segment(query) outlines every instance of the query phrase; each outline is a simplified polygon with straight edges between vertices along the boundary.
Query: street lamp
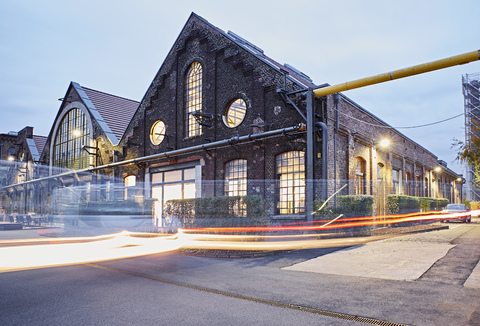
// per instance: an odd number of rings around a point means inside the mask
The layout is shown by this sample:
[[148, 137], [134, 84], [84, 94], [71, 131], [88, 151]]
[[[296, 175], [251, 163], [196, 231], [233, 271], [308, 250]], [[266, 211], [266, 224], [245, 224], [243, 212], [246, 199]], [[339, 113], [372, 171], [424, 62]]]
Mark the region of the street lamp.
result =
[[436, 166], [438, 167], [435, 167], [434, 171], [438, 173], [442, 171], [442, 168], [440, 166]]

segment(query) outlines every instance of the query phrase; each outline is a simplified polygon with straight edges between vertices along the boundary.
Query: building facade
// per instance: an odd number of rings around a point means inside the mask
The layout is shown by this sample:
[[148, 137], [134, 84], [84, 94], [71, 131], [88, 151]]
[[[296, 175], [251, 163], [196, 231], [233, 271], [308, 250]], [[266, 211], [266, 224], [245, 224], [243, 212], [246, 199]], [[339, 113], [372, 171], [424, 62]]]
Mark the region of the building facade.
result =
[[[153, 224], [161, 227], [163, 223], [163, 207], [167, 200], [223, 196], [260, 196], [266, 203], [267, 217], [278, 222], [308, 219], [315, 199], [325, 199], [339, 190], [341, 195], [371, 195], [375, 197], [376, 215], [385, 213], [386, 195], [393, 194], [441, 198], [456, 202], [461, 201], [461, 176], [452, 171], [433, 154], [370, 113], [342, 93], [312, 99], [308, 94], [309, 90], [327, 85], [316, 85], [307, 75], [287, 64], [282, 65], [265, 55], [263, 50], [232, 32], [224, 32], [197, 15], [192, 13], [140, 103], [99, 92], [71, 82], [39, 159], [45, 166], [37, 176], [37, 180], [26, 184], [21, 182], [3, 188], [2, 196], [7, 199], [24, 188], [39, 189], [37, 199], [46, 197], [42, 214], [53, 210], [55, 191], [77, 187], [82, 189], [75, 199], [96, 201], [118, 199], [119, 195], [110, 195], [109, 189], [120, 186], [122, 200], [156, 199]], [[91, 192], [91, 185], [101, 185], [101, 191]]]

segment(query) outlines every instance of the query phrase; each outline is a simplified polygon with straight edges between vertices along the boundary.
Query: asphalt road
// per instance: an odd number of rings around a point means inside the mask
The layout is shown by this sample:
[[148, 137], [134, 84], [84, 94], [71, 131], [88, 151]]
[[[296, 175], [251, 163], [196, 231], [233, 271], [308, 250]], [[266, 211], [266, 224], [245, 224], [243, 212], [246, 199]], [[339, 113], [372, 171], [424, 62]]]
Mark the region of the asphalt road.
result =
[[[99, 263], [13, 272], [0, 274], [0, 325], [357, 325], [366, 324], [397, 325], [480, 325], [480, 289], [463, 286], [465, 281], [478, 263], [480, 255], [480, 224], [472, 223], [465, 231], [455, 233], [458, 228], [449, 229], [454, 246], [446, 255], [438, 260], [417, 279], [408, 281], [289, 270], [284, 268], [324, 255], [334, 257], [341, 252], [336, 249], [314, 249], [285, 253], [266, 257], [234, 259], [195, 257], [169, 253]], [[417, 234], [417, 241], [421, 242], [422, 236]]]

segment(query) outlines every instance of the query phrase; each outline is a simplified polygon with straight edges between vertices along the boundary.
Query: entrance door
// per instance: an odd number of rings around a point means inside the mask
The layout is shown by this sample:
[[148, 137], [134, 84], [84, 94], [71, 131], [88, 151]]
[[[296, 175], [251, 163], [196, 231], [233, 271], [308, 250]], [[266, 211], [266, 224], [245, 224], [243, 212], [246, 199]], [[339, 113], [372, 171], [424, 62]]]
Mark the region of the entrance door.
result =
[[168, 200], [195, 198], [196, 191], [195, 182], [195, 168], [189, 168], [187, 169], [181, 169], [155, 173], [152, 173], [152, 197], [157, 199], [154, 204], [154, 225], [160, 227], [165, 227], [165, 218], [163, 215], [163, 208]]

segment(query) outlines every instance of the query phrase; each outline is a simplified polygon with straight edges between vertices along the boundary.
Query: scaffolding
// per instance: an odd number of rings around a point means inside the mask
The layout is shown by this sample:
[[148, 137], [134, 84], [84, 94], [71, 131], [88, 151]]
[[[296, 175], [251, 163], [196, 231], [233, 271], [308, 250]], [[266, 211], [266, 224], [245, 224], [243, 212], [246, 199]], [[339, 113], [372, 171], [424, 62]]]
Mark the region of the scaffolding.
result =
[[[480, 72], [462, 76], [462, 86], [464, 98], [465, 128], [465, 142], [467, 143], [474, 137], [480, 137], [478, 129], [473, 128], [480, 123]], [[480, 186], [474, 182], [475, 178], [474, 167], [467, 164], [466, 169], [465, 199], [472, 201], [480, 201]]]

